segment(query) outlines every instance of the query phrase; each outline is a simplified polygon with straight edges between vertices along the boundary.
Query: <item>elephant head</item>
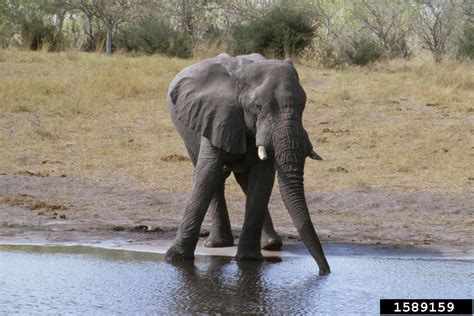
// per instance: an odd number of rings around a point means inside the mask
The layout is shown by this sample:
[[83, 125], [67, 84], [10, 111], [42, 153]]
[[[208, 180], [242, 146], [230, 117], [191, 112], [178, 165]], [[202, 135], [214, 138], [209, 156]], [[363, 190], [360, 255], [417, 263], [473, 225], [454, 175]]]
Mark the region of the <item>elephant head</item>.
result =
[[177, 117], [183, 124], [210, 140], [211, 144], [231, 154], [257, 153], [259, 159], [272, 161], [278, 177], [282, 199], [304, 243], [318, 264], [321, 273], [329, 273], [329, 268], [318, 237], [311, 221], [304, 193], [303, 177], [306, 157], [321, 159], [313, 150], [308, 135], [303, 126], [302, 118], [307, 96], [300, 83], [296, 69], [290, 60], [281, 61], [267, 60], [256, 54], [239, 57], [232, 57], [226, 54], [222, 54], [217, 57], [205, 60], [180, 73], [171, 85], [169, 94]]

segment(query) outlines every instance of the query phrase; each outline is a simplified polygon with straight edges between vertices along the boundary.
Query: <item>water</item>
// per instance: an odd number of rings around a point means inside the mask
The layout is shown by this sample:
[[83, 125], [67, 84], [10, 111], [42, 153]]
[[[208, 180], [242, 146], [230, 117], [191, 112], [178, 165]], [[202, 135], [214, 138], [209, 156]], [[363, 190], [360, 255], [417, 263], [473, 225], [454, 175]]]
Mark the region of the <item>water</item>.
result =
[[379, 298], [473, 298], [474, 261], [419, 258], [400, 258], [381, 256], [328, 255], [333, 273], [325, 277], [318, 277], [314, 261], [309, 257], [286, 257], [279, 261], [267, 261], [260, 263], [239, 263], [229, 258], [217, 257], [197, 257], [195, 261], [177, 265], [164, 262], [163, 255], [82, 247], [0, 246], [0, 314], [120, 314], [249, 313], [293, 314], [298, 313], [325, 313], [329, 314], [368, 313], [379, 314]]

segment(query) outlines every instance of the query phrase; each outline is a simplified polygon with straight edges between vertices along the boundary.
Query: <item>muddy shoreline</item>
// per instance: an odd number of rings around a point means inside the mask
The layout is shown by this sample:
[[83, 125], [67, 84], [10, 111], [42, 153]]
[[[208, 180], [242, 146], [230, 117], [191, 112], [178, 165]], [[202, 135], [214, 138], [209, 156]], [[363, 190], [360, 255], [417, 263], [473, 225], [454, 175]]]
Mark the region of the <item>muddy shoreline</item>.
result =
[[[100, 183], [87, 179], [64, 177], [47, 177], [35, 175], [17, 175], [1, 174], [0, 179], [0, 244], [88, 245], [109, 248], [163, 252], [174, 236], [182, 215], [182, 210], [187, 196], [187, 192], [159, 192], [135, 189], [113, 183]], [[353, 249], [361, 249], [366, 245], [371, 245], [378, 249], [398, 249], [403, 253], [426, 253], [431, 256], [464, 257], [473, 257], [472, 236], [473, 221], [472, 216], [473, 190], [446, 192], [368, 188], [330, 192], [307, 192], [307, 198], [312, 217], [323, 243], [331, 249], [344, 249], [349, 252]], [[286, 248], [292, 249], [301, 245], [296, 231], [277, 193], [273, 193], [270, 209], [277, 230], [283, 237]], [[243, 220], [244, 197], [230, 193], [228, 204], [234, 232], [237, 237]], [[232, 255], [233, 248], [210, 251], [199, 248], [197, 253]], [[211, 226], [207, 217], [203, 225], [201, 242], [205, 239], [206, 231]]]

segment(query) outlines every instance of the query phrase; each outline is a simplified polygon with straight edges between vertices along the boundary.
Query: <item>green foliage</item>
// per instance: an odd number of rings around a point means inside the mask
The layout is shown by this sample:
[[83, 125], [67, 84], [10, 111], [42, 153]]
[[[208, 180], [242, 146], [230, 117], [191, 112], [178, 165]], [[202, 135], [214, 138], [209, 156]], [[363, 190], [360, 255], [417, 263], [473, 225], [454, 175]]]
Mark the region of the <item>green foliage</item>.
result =
[[411, 57], [412, 53], [409, 47], [405, 36], [402, 36], [395, 38], [388, 41], [389, 51], [389, 56], [387, 57], [394, 58], [406, 58]]
[[106, 39], [107, 34], [105, 30], [97, 26], [97, 28], [90, 34], [86, 38], [81, 48], [84, 51], [91, 52], [103, 50], [105, 45]]
[[351, 40], [347, 40], [347, 42], [335, 42], [326, 44], [320, 53], [320, 60], [323, 65], [327, 67], [334, 68], [341, 67], [348, 64], [353, 64], [363, 66], [381, 58], [384, 52], [383, 49], [379, 43], [368, 35], [357, 35]]
[[[447, 52], [456, 51], [459, 57], [473, 59], [474, 27], [472, 23], [472, 1], [464, 1], [460, 4], [450, 1], [390, 0], [345, 1], [341, 0], [321, 1], [299, 0], [252, 1], [230, 0], [222, 1], [194, 0], [142, 1], [102, 0], [98, 1], [60, 0], [0, 0], [0, 48], [21, 47], [27, 49], [56, 51], [69, 47], [87, 51], [103, 51], [106, 46], [106, 30], [112, 31], [112, 44], [116, 49], [143, 54], [157, 53], [186, 58], [191, 56], [193, 51], [198, 55], [208, 56], [218, 51], [226, 50], [235, 55], [256, 52], [274, 58], [293, 57], [311, 58], [316, 55], [323, 64], [330, 67], [338, 67], [348, 64], [364, 65], [380, 58], [405, 58], [417, 51], [416, 42], [421, 42], [439, 59]], [[465, 28], [457, 27], [466, 22]]]
[[203, 39], [204, 40], [208, 42], [221, 43], [223, 39], [222, 37], [222, 33], [216, 25], [211, 25], [213, 24], [209, 25], [207, 29], [204, 33], [202, 37]]
[[459, 40], [457, 44], [457, 52], [458, 56], [464, 58], [472, 60], [474, 60], [474, 24], [470, 23], [471, 24], [466, 24], [463, 29], [463, 33]]
[[357, 65], [365, 65], [378, 59], [383, 56], [383, 50], [381, 46], [374, 40], [367, 36], [362, 36], [354, 38], [350, 46], [345, 49], [345, 52], [350, 62]]
[[328, 44], [324, 46], [319, 55], [320, 63], [325, 66], [331, 68], [336, 68], [341, 67], [348, 63], [348, 59], [347, 56], [342, 48], [336, 45], [332, 44]]
[[6, 48], [10, 45], [10, 41], [11, 41], [15, 33], [13, 29], [11, 21], [9, 21], [3, 10], [5, 4], [5, 0], [0, 0], [0, 48]]
[[53, 20], [55, 9], [53, 2], [45, 0], [32, 1], [28, 0], [12, 0], [3, 2], [0, 9], [2, 16], [2, 20], [7, 24], [10, 29], [10, 33], [16, 33], [20, 35], [21, 39], [20, 45], [31, 50], [37, 50], [46, 48], [51, 51], [55, 51], [63, 49], [64, 40], [62, 34], [57, 34]]
[[42, 49], [46, 45], [52, 45], [52, 50], [54, 50], [55, 38], [54, 31], [54, 26], [46, 24], [43, 20], [37, 17], [35, 17], [27, 22], [25, 21], [20, 25], [21, 31], [20, 33], [23, 41], [23, 44], [32, 50], [38, 50]]
[[247, 24], [237, 24], [232, 27], [231, 33], [233, 40], [231, 46], [234, 54], [246, 54], [256, 52], [277, 57], [283, 57], [294, 56], [310, 45], [315, 34], [315, 29], [309, 20], [303, 12], [294, 10], [288, 7], [275, 7], [262, 17], [254, 19]]
[[156, 18], [145, 18], [140, 20], [136, 23], [127, 27], [122, 27], [116, 37], [115, 46], [129, 52], [141, 52], [147, 54], [161, 53], [170, 56], [176, 56], [182, 58], [188, 58], [192, 56], [192, 39], [187, 35], [173, 30], [170, 25]]

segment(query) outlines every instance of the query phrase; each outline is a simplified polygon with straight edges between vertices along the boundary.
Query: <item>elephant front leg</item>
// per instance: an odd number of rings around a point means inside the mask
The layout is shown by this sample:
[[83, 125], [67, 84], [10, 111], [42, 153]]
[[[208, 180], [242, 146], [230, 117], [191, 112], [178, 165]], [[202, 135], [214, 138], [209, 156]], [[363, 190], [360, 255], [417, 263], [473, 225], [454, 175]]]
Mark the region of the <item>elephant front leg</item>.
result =
[[[282, 245], [282, 240], [280, 236], [276, 232], [273, 225], [272, 219], [269, 212], [268, 207], [266, 207], [264, 217], [263, 227], [261, 237], [261, 245], [262, 249], [267, 250], [277, 250], [281, 249]], [[236, 173], [235, 176], [236, 180], [242, 189], [247, 196], [249, 178], [248, 173]]]
[[249, 174], [248, 181], [246, 205], [244, 222], [240, 236], [236, 258], [239, 260], [261, 260], [263, 257], [261, 253], [261, 233], [274, 181], [275, 173], [272, 163], [268, 162], [260, 162], [253, 166]]
[[193, 259], [196, 246], [199, 239], [200, 228], [211, 200], [218, 188], [223, 176], [222, 171], [223, 165], [220, 150], [216, 148], [206, 139], [202, 137], [198, 160], [194, 171], [193, 184], [190, 196], [186, 204], [183, 220], [178, 230], [177, 236], [174, 243], [168, 250], [166, 256], [167, 261], [186, 259]]

